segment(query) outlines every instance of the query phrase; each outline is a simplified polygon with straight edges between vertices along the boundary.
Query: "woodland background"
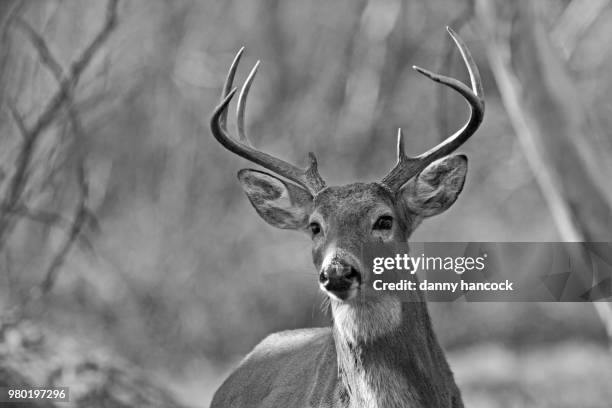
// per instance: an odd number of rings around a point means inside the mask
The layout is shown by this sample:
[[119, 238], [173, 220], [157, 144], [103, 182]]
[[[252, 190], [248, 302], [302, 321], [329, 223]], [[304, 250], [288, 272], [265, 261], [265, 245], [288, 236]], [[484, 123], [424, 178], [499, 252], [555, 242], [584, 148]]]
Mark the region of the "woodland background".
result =
[[[475, 57], [483, 77], [487, 105], [484, 125], [462, 149], [470, 161], [467, 184], [458, 202], [447, 213], [425, 222], [412, 237], [417, 241], [612, 241], [612, 98], [612, 8], [609, 1], [555, 0], [532, 2], [413, 0], [309, 1], [290, 0], [208, 1], [25, 1], [0, 1], [0, 321], [0, 383], [68, 385], [78, 405], [148, 406], [143, 387], [158, 387], [163, 405], [207, 406], [215, 389], [239, 359], [269, 332], [327, 324], [309, 255], [310, 241], [302, 234], [272, 229], [255, 214], [236, 181], [236, 170], [251, 165], [225, 151], [209, 134], [208, 118], [219, 97], [225, 73], [237, 49], [247, 46], [238, 75], [240, 82], [258, 58], [263, 62], [249, 98], [248, 129], [255, 146], [303, 166], [308, 150], [318, 153], [320, 172], [332, 184], [379, 179], [394, 164], [396, 127], [404, 129], [408, 153], [421, 153], [447, 136], [466, 119], [467, 108], [459, 96], [421, 77], [410, 68], [414, 64], [466, 80], [465, 68], [444, 29], [447, 24], [460, 32]], [[473, 304], [431, 304], [432, 318], [469, 407], [610, 407], [612, 368], [605, 323], [612, 321], [605, 304]]]

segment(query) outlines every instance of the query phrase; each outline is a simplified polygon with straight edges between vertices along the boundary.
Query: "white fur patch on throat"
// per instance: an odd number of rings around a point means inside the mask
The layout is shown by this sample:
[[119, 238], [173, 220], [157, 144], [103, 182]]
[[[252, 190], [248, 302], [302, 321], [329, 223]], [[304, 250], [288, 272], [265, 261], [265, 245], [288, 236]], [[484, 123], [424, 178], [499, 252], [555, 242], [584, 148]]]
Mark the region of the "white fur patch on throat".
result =
[[356, 304], [336, 301], [332, 300], [331, 303], [335, 329], [340, 336], [351, 343], [364, 342], [368, 342], [383, 336], [397, 328], [401, 323], [402, 319], [401, 312], [401, 303], [398, 299], [388, 296], [382, 296], [375, 301]]

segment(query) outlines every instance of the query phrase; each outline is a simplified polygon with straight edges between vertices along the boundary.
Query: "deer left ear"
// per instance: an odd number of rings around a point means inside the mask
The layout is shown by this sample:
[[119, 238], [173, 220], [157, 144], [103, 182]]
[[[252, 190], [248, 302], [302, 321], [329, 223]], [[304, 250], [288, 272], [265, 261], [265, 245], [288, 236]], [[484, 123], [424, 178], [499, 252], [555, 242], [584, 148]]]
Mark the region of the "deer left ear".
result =
[[428, 166], [420, 173], [403, 186], [400, 192], [403, 201], [410, 210], [422, 217], [430, 217], [441, 213], [448, 209], [456, 200], [464, 185], [467, 169], [467, 157], [464, 155], [455, 155], [446, 157], [432, 163]]

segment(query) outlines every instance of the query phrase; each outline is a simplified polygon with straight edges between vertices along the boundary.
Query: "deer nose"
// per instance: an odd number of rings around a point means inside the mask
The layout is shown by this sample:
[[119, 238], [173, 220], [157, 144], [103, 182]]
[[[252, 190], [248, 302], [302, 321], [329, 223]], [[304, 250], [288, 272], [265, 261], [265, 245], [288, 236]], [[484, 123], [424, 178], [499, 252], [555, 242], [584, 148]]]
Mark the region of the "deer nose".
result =
[[331, 263], [322, 269], [319, 275], [319, 281], [325, 289], [331, 290], [348, 289], [351, 285], [352, 281], [355, 280], [359, 283], [361, 283], [361, 275], [357, 269], [345, 261], [338, 260]]

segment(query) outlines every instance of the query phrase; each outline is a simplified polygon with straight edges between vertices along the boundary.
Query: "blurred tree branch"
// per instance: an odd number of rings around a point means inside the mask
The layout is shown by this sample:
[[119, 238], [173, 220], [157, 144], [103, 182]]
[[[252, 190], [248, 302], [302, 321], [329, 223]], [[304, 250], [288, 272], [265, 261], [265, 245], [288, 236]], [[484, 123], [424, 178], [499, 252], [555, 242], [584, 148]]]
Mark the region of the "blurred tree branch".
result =
[[[604, 131], [590, 114], [592, 107], [588, 107], [570, 75], [564, 61], [558, 56], [549, 36], [536, 14], [533, 4], [526, 1], [508, 4], [500, 0], [492, 2], [477, 0], [476, 13], [486, 41], [488, 57], [505, 106], [529, 164], [549, 207], [562, 239], [568, 242], [593, 241], [610, 241], [612, 237], [612, 192], [609, 188], [609, 181], [612, 177], [612, 153], [603, 136]], [[609, 335], [612, 340], [612, 314], [609, 303], [594, 302]]]
[[11, 49], [9, 38], [9, 28], [14, 19], [20, 13], [24, 3], [23, 1], [13, 0], [15, 1], [8, 1], [0, 2], [0, 79], [3, 79], [3, 76], [6, 71], [6, 67], [9, 60], [8, 56], [9, 56]]
[[535, 14], [535, 10], [524, 2], [520, 2], [511, 10], [504, 10], [504, 18], [499, 11], [482, 0], [479, 4], [479, 18], [487, 38], [487, 53], [504, 102], [536, 177], [546, 196], [563, 239], [567, 241], [607, 241], [612, 234], [612, 192], [606, 187], [612, 175], [612, 166], [609, 147], [602, 144], [601, 132], [605, 133], [592, 118], [582, 97], [562, 60], [557, 56], [548, 36]]
[[40, 286], [42, 296], [49, 292], [55, 283], [60, 269], [64, 262], [66, 257], [76, 240], [80, 237], [83, 227], [86, 222], [90, 212], [88, 208], [89, 186], [83, 162], [81, 163], [77, 171], [80, 196], [79, 201], [72, 220], [70, 229], [63, 243], [53, 258], [45, 273], [45, 277]]
[[52, 55], [45, 41], [26, 21], [21, 18], [17, 18], [16, 24], [19, 25], [28, 36], [32, 44], [37, 51], [39, 57], [42, 64], [45, 65], [54, 76], [59, 83], [60, 87], [64, 76], [63, 69]]
[[565, 58], [570, 59], [583, 35], [594, 23], [604, 10], [609, 4], [609, 0], [572, 0], [566, 7], [563, 13], [557, 21], [551, 31], [551, 38], [560, 46]]
[[[17, 222], [16, 214], [25, 213], [32, 219], [41, 219], [42, 212], [38, 210], [23, 210], [28, 207], [24, 202], [23, 194], [30, 181], [30, 168], [37, 145], [45, 130], [55, 121], [59, 118], [61, 109], [67, 107], [69, 119], [75, 135], [83, 136], [83, 128], [76, 111], [73, 93], [83, 73], [93, 58], [117, 25], [117, 6], [118, 0], [109, 0], [107, 4], [105, 21], [101, 28], [75, 61], [70, 66], [69, 75], [65, 74], [63, 69], [52, 54], [45, 40], [24, 20], [20, 18], [16, 18], [16, 25], [24, 31], [36, 51], [40, 61], [52, 74], [58, 83], [58, 89], [50, 99], [40, 115], [34, 120], [32, 125], [28, 126], [26, 122], [13, 103], [9, 103], [9, 109], [23, 140], [15, 162], [15, 170], [8, 182], [8, 188], [0, 206], [0, 250], [4, 247], [7, 239]], [[47, 222], [62, 219], [60, 215], [46, 213], [46, 217], [42, 217]], [[74, 219], [70, 237], [78, 220]], [[87, 218], [93, 218], [87, 209]], [[81, 182], [81, 195], [84, 187]], [[80, 224], [76, 231], [81, 231]], [[55, 260], [52, 265], [56, 264]]]

